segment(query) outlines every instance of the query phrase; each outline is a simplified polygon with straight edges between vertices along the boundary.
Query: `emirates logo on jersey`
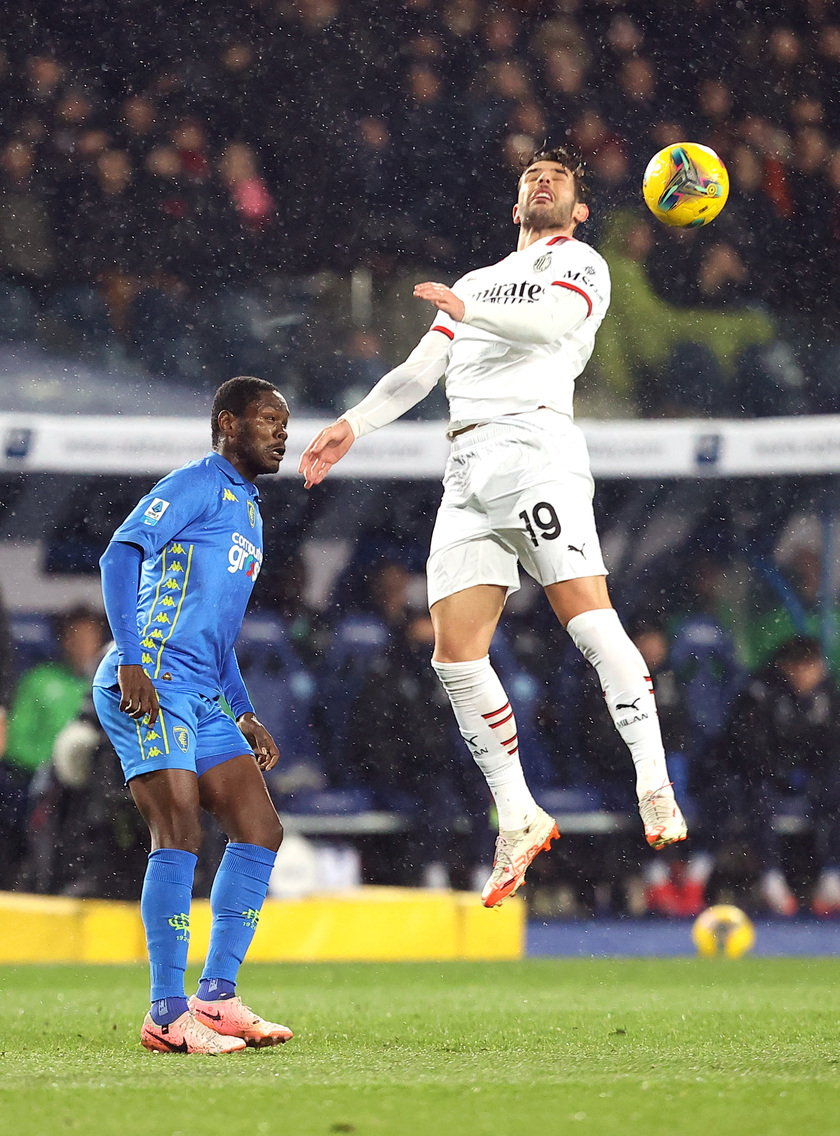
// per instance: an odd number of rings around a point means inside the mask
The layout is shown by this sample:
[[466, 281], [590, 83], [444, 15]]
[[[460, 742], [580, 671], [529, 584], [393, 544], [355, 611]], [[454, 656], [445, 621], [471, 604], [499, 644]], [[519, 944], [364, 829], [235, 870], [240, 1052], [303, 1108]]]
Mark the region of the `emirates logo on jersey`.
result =
[[537, 301], [544, 291], [543, 286], [526, 281], [515, 283], [500, 283], [475, 294], [475, 300], [482, 302], [504, 304], [528, 302], [532, 303]]

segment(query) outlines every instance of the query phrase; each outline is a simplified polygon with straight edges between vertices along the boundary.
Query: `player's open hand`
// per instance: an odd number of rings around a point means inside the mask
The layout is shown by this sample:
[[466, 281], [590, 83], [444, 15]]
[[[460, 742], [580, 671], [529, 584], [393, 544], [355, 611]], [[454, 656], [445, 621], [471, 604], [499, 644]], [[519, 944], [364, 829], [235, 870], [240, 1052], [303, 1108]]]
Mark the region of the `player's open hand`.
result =
[[149, 726], [154, 725], [157, 720], [159, 712], [159, 702], [156, 689], [141, 665], [119, 665], [117, 675], [121, 695], [119, 710], [138, 722], [145, 718]]
[[299, 472], [305, 476], [305, 488], [309, 488], [322, 482], [333, 465], [348, 452], [355, 439], [351, 426], [345, 419], [340, 419], [319, 432], [304, 451], [299, 464]]
[[279, 759], [279, 750], [271, 735], [253, 713], [249, 712], [237, 718], [237, 724], [252, 748], [258, 767], [264, 772], [273, 768]]
[[444, 312], [457, 322], [462, 322], [465, 312], [465, 303], [450, 289], [441, 283], [425, 282], [415, 286], [413, 293], [415, 297], [430, 301], [440, 310]]

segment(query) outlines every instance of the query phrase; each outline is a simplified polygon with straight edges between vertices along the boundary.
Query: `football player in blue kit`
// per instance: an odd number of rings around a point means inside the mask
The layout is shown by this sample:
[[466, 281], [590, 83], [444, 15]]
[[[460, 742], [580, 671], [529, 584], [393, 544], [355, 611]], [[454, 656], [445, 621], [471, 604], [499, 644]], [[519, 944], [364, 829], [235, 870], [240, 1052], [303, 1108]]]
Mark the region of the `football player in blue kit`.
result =
[[[151, 833], [151, 849], [140, 902], [151, 968], [151, 1007], [141, 1028], [141, 1044], [153, 1051], [215, 1054], [287, 1041], [292, 1031], [256, 1016], [235, 994], [237, 973], [253, 937], [283, 831], [262, 776], [280, 758], [275, 742], [256, 716], [238, 668], [234, 646], [263, 555], [257, 476], [276, 472], [284, 455], [289, 411], [284, 398], [267, 380], [239, 376], [223, 384], [215, 394], [211, 415], [212, 452], [168, 474], [142, 499], [116, 531], [100, 561], [105, 608], [115, 641], [96, 672], [93, 694], [97, 713], [119, 756], [130, 792]], [[193, 878], [200, 842], [202, 808], [216, 820], [229, 839], [211, 891], [212, 926], [208, 954], [196, 996], [187, 1001], [184, 984]], [[219, 704], [224, 695], [234, 718]]]

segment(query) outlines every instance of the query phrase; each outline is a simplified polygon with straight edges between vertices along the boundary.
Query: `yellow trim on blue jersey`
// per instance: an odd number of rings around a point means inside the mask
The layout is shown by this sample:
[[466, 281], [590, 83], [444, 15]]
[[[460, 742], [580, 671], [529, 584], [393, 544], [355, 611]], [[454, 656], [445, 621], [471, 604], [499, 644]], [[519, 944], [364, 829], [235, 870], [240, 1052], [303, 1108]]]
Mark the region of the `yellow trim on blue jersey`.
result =
[[[146, 718], [135, 721], [142, 762], [157, 756], [162, 752], [153, 747], [146, 753], [147, 743], [162, 740], [164, 745], [164, 753], [170, 754], [165, 725], [162, 719], [162, 711], [160, 711], [158, 719], [161, 729], [161, 734], [155, 733], [155, 727], [149, 725]], [[142, 735], [145, 730], [145, 737]]]
[[164, 547], [161, 557], [161, 573], [152, 604], [149, 610], [149, 617], [145, 627], [140, 637], [142, 639], [147, 637], [151, 626], [152, 619], [152, 615], [159, 599], [160, 593], [167, 570], [166, 559], [166, 554], [168, 550]]
[[167, 642], [174, 632], [187, 591], [189, 577], [191, 569], [191, 563], [195, 545], [189, 545], [187, 555], [187, 565], [184, 576], [182, 588], [176, 611], [174, 612], [169, 633], [161, 640], [158, 655], [157, 665], [155, 671], [154, 677], [158, 679], [162, 663], [162, 654]]
[[158, 722], [162, 732], [165, 753], [168, 755], [170, 752], [163, 711], [162, 707], [159, 711]]

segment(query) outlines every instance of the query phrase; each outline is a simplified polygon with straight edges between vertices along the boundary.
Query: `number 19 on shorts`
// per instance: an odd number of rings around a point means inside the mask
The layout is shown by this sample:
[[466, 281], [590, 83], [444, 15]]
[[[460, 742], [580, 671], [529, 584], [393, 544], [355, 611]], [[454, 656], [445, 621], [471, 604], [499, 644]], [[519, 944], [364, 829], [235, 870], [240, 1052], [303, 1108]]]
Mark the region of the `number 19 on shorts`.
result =
[[554, 507], [548, 502], [542, 501], [535, 504], [529, 514], [528, 510], [523, 510], [519, 515], [534, 547], [539, 547], [540, 539], [547, 541], [555, 540], [560, 536], [561, 530], [560, 522]]

